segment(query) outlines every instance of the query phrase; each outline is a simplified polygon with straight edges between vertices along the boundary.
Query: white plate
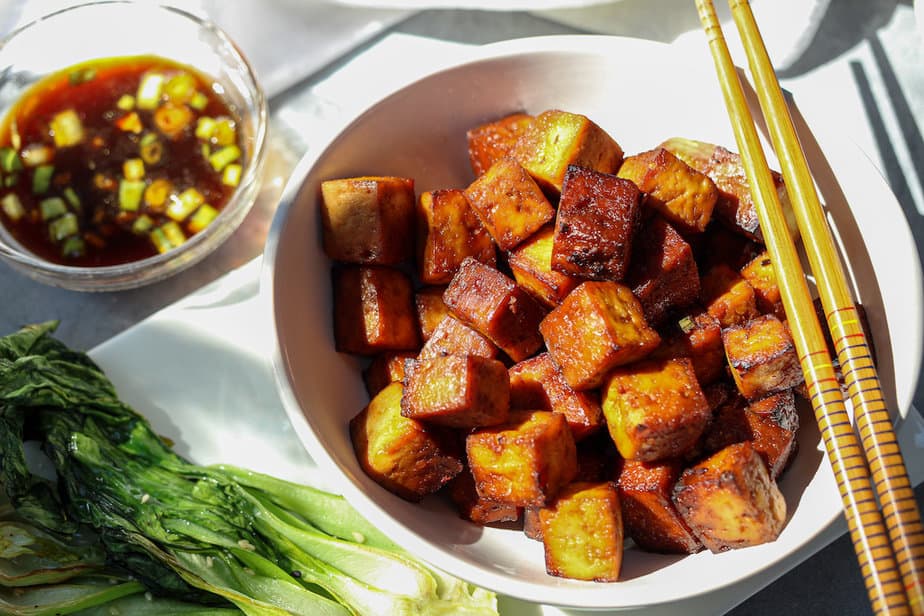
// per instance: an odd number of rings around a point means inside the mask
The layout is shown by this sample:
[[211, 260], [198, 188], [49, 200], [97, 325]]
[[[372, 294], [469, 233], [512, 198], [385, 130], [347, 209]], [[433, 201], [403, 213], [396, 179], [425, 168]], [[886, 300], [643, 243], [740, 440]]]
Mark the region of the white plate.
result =
[[[486, 47], [470, 62], [429, 76], [377, 103], [346, 128], [317, 158], [302, 160], [285, 189], [267, 244], [261, 284], [268, 295], [276, 329], [274, 359], [282, 399], [296, 432], [317, 462], [341, 482], [340, 489], [360, 510], [413, 553], [458, 576], [507, 595], [556, 605], [598, 608], [638, 607], [683, 599], [726, 586], [761, 571], [806, 543], [841, 513], [837, 490], [810, 413], [803, 413], [799, 456], [781, 483], [791, 515], [777, 542], [716, 555], [706, 552], [686, 557], [646, 554], [633, 548], [626, 552], [621, 582], [600, 584], [550, 577], [545, 572], [541, 545], [512, 530], [480, 529], [462, 520], [438, 497], [416, 506], [390, 494], [366, 476], [358, 466], [348, 437], [347, 422], [368, 402], [356, 359], [334, 352], [331, 329], [330, 264], [320, 249], [317, 219], [319, 181], [362, 174], [405, 175], [415, 178], [418, 192], [434, 188], [466, 186], [472, 179], [465, 148], [465, 129], [521, 108], [533, 113], [555, 107], [587, 115], [612, 134], [628, 154], [651, 148], [667, 137], [682, 136], [735, 146], [711, 64], [706, 56], [690, 58], [665, 45], [616, 37], [545, 37]], [[916, 250], [896, 200], [870, 162], [855, 147], [819, 132], [802, 135], [823, 196], [851, 261], [851, 273], [869, 315], [886, 396], [902, 416], [909, 408], [921, 360], [921, 278]], [[813, 139], [822, 144], [828, 160], [821, 160]]]

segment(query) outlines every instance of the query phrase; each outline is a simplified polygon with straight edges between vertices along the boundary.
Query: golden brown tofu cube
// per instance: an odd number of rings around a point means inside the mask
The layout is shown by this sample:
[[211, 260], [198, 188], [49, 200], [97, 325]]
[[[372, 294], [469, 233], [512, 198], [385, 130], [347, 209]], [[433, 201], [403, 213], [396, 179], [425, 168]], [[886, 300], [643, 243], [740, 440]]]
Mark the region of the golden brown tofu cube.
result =
[[461, 517], [481, 526], [506, 522], [513, 522], [519, 519], [521, 509], [511, 505], [490, 501], [479, 496], [475, 488], [474, 478], [468, 469], [464, 469], [448, 484], [448, 492], [451, 500], [458, 510]]
[[692, 363], [687, 357], [663, 360], [648, 359], [614, 369], [610, 374], [603, 393], [603, 410], [611, 437], [623, 458], [650, 461], [681, 456], [697, 442], [711, 418], [711, 410], [694, 373]]
[[718, 191], [713, 181], [704, 174], [691, 167], [664, 148], [656, 148], [625, 159], [616, 175], [634, 182], [645, 195], [644, 203], [661, 214], [683, 234], [701, 233], [709, 223], [718, 197]]
[[623, 151], [617, 142], [599, 126], [585, 116], [558, 110], [548, 110], [538, 115], [514, 148], [513, 155], [549, 194], [560, 193], [567, 168], [572, 165], [613, 174], [623, 161]]
[[510, 393], [511, 408], [527, 410], [550, 410], [564, 415], [576, 441], [580, 441], [600, 428], [603, 422], [602, 410], [595, 392], [579, 392], [570, 387], [548, 353], [543, 353], [516, 364], [509, 369]]
[[718, 320], [723, 328], [742, 323], [759, 315], [756, 303], [756, 298], [753, 288], [736, 270], [725, 264], [717, 264], [709, 268], [700, 280], [702, 300], [708, 312]]
[[442, 299], [446, 286], [442, 285], [426, 286], [415, 291], [415, 304], [422, 342], [428, 341], [440, 323], [449, 313], [448, 309]]
[[782, 304], [780, 290], [778, 286], [770, 257], [767, 251], [763, 251], [742, 268], [740, 272], [742, 276], [754, 290], [757, 308], [763, 314], [771, 313], [781, 319], [785, 319], [785, 312]]
[[683, 520], [672, 501], [673, 489], [682, 469], [681, 462], [676, 459], [657, 462], [645, 462], [625, 459], [616, 480], [626, 534], [643, 550], [665, 553], [695, 553], [702, 549], [702, 545]]
[[336, 261], [358, 264], [392, 265], [413, 258], [415, 192], [413, 179], [393, 177], [359, 177], [324, 181], [321, 185], [321, 212], [323, 248], [328, 257]]
[[510, 156], [514, 147], [521, 136], [526, 132], [533, 120], [532, 116], [524, 113], [513, 113], [498, 120], [480, 125], [467, 131], [467, 140], [470, 164], [476, 177], [481, 175], [491, 167], [496, 161]]
[[418, 359], [426, 359], [434, 357], [454, 354], [467, 355], [475, 355], [490, 358], [499, 358], [500, 350], [487, 338], [451, 315], [447, 315], [436, 328], [419, 353]]
[[418, 501], [425, 495], [435, 492], [459, 473], [463, 468], [456, 441], [436, 427], [431, 427], [401, 415], [401, 400], [404, 389], [402, 383], [391, 383], [375, 396], [365, 408], [350, 421], [350, 435], [358, 461], [367, 475], [388, 490], [407, 500]]
[[496, 269], [470, 258], [466, 258], [444, 294], [444, 301], [452, 314], [489, 339], [507, 354], [514, 362], [522, 360], [534, 354], [542, 345], [542, 339], [537, 328], [546, 311], [531, 295], [521, 288], [511, 279]]
[[673, 500], [683, 518], [706, 548], [715, 553], [764, 543], [775, 540], [781, 531], [786, 518], [786, 503], [774, 480], [770, 476], [763, 460], [750, 443], [745, 441], [727, 447], [683, 472], [674, 491]]
[[500, 424], [507, 420], [510, 408], [509, 381], [506, 367], [497, 360], [471, 355], [448, 355], [407, 362], [404, 394], [401, 403], [403, 416], [455, 428], [470, 428]]
[[577, 482], [565, 487], [552, 504], [539, 510], [545, 556], [546, 570], [550, 575], [572, 579], [602, 582], [618, 581], [622, 563], [624, 536], [619, 496], [612, 483]]
[[633, 241], [640, 222], [640, 192], [632, 182], [589, 169], [571, 166], [565, 175], [556, 220], [551, 262], [552, 269], [564, 274], [591, 279], [621, 281], [626, 273], [632, 253]]
[[700, 312], [682, 317], [678, 322], [676, 330], [651, 356], [660, 358], [687, 357], [691, 359], [697, 379], [702, 387], [716, 381], [725, 374], [727, 362], [721, 336], [721, 327], [717, 319], [706, 312]]
[[520, 164], [512, 159], [504, 158], [495, 163], [465, 189], [464, 193], [484, 227], [502, 250], [511, 250], [555, 217], [555, 210], [535, 181]]
[[466, 448], [468, 461], [479, 496], [494, 501], [522, 507], [543, 506], [551, 502], [562, 487], [571, 482], [577, 471], [575, 443], [563, 415], [546, 411], [512, 411], [510, 421], [503, 425], [477, 429], [466, 438]]
[[692, 248], [668, 222], [659, 216], [654, 216], [643, 225], [635, 239], [631, 262], [624, 283], [631, 288], [641, 303], [648, 323], [657, 326], [673, 311], [689, 306], [699, 299], [700, 291], [699, 275]]
[[424, 192], [420, 195], [417, 211], [417, 262], [420, 279], [425, 284], [443, 284], [449, 282], [465, 257], [472, 257], [493, 267], [497, 263], [494, 242], [479, 220], [462, 191], [455, 188]]
[[648, 354], [660, 344], [660, 336], [647, 324], [640, 304], [629, 288], [616, 282], [602, 281], [589, 281], [581, 284], [544, 318], [539, 327], [549, 352], [570, 386], [578, 391], [598, 387], [612, 368], [638, 360]]
[[512, 251], [508, 257], [508, 264], [518, 285], [526, 290], [547, 307], [552, 308], [559, 304], [582, 280], [553, 270], [551, 264], [554, 234], [554, 225], [546, 225]]
[[414, 359], [417, 354], [413, 352], [405, 351], [401, 352], [386, 352], [375, 357], [363, 371], [364, 384], [371, 398], [392, 382], [403, 382], [405, 374], [405, 362], [410, 359]]
[[804, 380], [796, 349], [787, 326], [773, 315], [762, 315], [737, 326], [727, 327], [722, 333], [724, 347], [732, 375], [739, 390], [748, 400], [755, 400], [776, 392], [785, 390], [796, 386]]
[[417, 322], [413, 304], [413, 289], [409, 277], [399, 270], [380, 266], [349, 266], [336, 266], [332, 271], [335, 344], [337, 351], [362, 355], [372, 355], [391, 350], [416, 350], [420, 344]]

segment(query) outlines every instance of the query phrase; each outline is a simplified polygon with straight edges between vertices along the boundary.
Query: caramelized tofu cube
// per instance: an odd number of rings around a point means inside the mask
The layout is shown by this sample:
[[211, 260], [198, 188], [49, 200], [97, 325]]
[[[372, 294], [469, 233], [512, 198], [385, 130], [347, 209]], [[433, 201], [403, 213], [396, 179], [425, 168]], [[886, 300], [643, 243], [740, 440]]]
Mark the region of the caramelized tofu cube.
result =
[[424, 192], [420, 195], [417, 211], [417, 262], [420, 279], [425, 284], [443, 284], [449, 282], [464, 258], [470, 257], [492, 266], [497, 263], [494, 242], [479, 220], [462, 191], [455, 188]]
[[623, 151], [617, 142], [601, 128], [585, 116], [558, 110], [548, 110], [538, 115], [514, 148], [513, 155], [549, 194], [557, 194], [561, 192], [566, 170], [572, 165], [595, 170], [604, 173], [614, 173], [623, 161]]
[[391, 383], [375, 396], [365, 408], [350, 421], [350, 435], [357, 458], [365, 473], [386, 489], [409, 501], [419, 501], [423, 496], [435, 492], [459, 473], [463, 469], [456, 442], [438, 429], [401, 415], [401, 401], [404, 389], [402, 383]]
[[657, 462], [645, 462], [634, 460], [625, 460], [616, 480], [626, 534], [643, 550], [664, 553], [694, 553], [702, 550], [702, 545], [683, 520], [672, 501], [673, 489], [682, 469], [681, 462], [676, 459]]
[[705, 311], [691, 315], [687, 315], [679, 320], [677, 333], [671, 336], [666, 343], [656, 352], [658, 357], [688, 357], [692, 362], [697, 379], [702, 387], [714, 382], [724, 375], [727, 363], [721, 336], [721, 327], [717, 319]]
[[497, 360], [471, 355], [445, 355], [422, 360], [415, 360], [408, 363], [403, 397], [401, 403], [403, 416], [426, 422], [457, 428], [470, 428], [500, 424], [507, 420], [510, 408], [509, 381], [506, 367]]
[[683, 472], [674, 490], [673, 499], [681, 515], [706, 548], [715, 553], [737, 548], [756, 545], [775, 540], [781, 531], [786, 518], [786, 503], [774, 480], [770, 476], [763, 460], [750, 443], [745, 441], [727, 447]]
[[724, 347], [732, 375], [739, 390], [747, 399], [754, 400], [797, 386], [804, 380], [795, 346], [787, 326], [773, 315], [762, 315], [737, 326], [727, 327], [722, 333]]
[[444, 301], [452, 314], [488, 338], [501, 349], [514, 361], [520, 361], [534, 354], [543, 344], [537, 327], [545, 314], [545, 309], [511, 279], [496, 269], [483, 264], [471, 258], [466, 258], [444, 294]]
[[450, 499], [456, 507], [461, 517], [481, 526], [516, 521], [520, 516], [520, 508], [511, 505], [490, 501], [479, 496], [475, 488], [474, 478], [468, 469], [465, 469], [450, 482], [448, 487]]
[[509, 369], [510, 393], [511, 408], [531, 410], [539, 409], [557, 412], [565, 416], [575, 440], [580, 441], [600, 428], [604, 420], [600, 404], [595, 393], [585, 391], [579, 392], [570, 387], [548, 353], [542, 353], [516, 364]]
[[336, 261], [357, 264], [393, 265], [413, 257], [414, 217], [415, 197], [413, 180], [399, 177], [358, 177], [324, 181], [321, 185], [321, 211], [323, 248], [328, 257]]
[[598, 387], [612, 368], [635, 361], [647, 355], [660, 344], [660, 336], [646, 323], [641, 305], [628, 287], [612, 281], [588, 281], [580, 285], [543, 319], [539, 327], [549, 352], [569, 385], [578, 391]]
[[421, 337], [424, 342], [428, 341], [440, 323], [450, 313], [442, 298], [446, 286], [425, 286], [415, 293], [415, 304]]
[[631, 264], [624, 283], [631, 288], [642, 305], [647, 321], [656, 326], [673, 311], [689, 306], [698, 300], [700, 295], [700, 282], [698, 270], [691, 247], [669, 223], [658, 215], [645, 222], [635, 240]]
[[498, 120], [480, 125], [467, 131], [467, 139], [469, 158], [472, 169], [476, 177], [486, 172], [496, 161], [510, 156], [518, 140], [526, 131], [532, 123], [533, 117], [524, 113], [513, 113]]
[[511, 250], [555, 217], [555, 210], [535, 181], [518, 162], [508, 158], [499, 160], [467, 187], [464, 193], [484, 227], [502, 250]]
[[500, 357], [500, 351], [490, 340], [451, 315], [447, 315], [436, 328], [419, 353], [418, 359], [426, 359], [434, 357], [457, 354], [464, 355], [475, 355], [492, 359]]
[[413, 289], [409, 277], [399, 270], [380, 266], [362, 266], [349, 265], [332, 268], [335, 346], [338, 351], [361, 355], [374, 355], [391, 350], [416, 350], [420, 344], [417, 322], [413, 305]]
[[541, 229], [511, 252], [508, 258], [508, 264], [518, 285], [532, 294], [536, 299], [549, 308], [556, 307], [582, 280], [553, 270], [551, 264], [553, 247], [554, 225], [547, 225]]
[[405, 362], [410, 359], [414, 359], [416, 353], [410, 352], [386, 352], [375, 357], [363, 372], [364, 383], [371, 398], [392, 382], [403, 382], [405, 374]]
[[644, 203], [658, 212], [685, 234], [702, 233], [710, 221], [718, 196], [718, 190], [711, 179], [682, 161], [669, 151], [660, 147], [633, 156], [627, 157], [618, 171], [617, 176], [633, 181], [645, 195]]
[[735, 270], [725, 264], [715, 264], [701, 278], [701, 295], [708, 312], [718, 320], [723, 328], [742, 323], [759, 315], [756, 303], [756, 297], [753, 289], [747, 281]]
[[633, 183], [614, 176], [589, 169], [572, 166], [568, 168], [563, 181], [562, 192], [556, 219], [551, 264], [553, 270], [569, 275], [592, 279], [621, 281], [625, 275], [632, 254], [633, 238], [639, 227], [641, 193]]
[[511, 413], [510, 422], [499, 426], [480, 428], [471, 433], [466, 440], [468, 463], [475, 481], [477, 492], [483, 498], [516, 506], [543, 506], [552, 501], [562, 487], [571, 482], [577, 471], [576, 448], [571, 432], [563, 415], [546, 411], [517, 411]]
[[696, 378], [691, 361], [685, 357], [665, 360], [650, 359], [614, 369], [610, 374], [603, 393], [603, 410], [610, 434], [620, 454], [626, 459], [650, 461], [681, 456], [697, 442], [711, 418], [711, 409]]
[[624, 537], [620, 503], [616, 488], [609, 482], [595, 483], [577, 482], [566, 487], [551, 505], [539, 510], [547, 573], [563, 578], [603, 582], [618, 581], [622, 562]]
[[740, 272], [742, 276], [750, 285], [754, 291], [757, 309], [763, 314], [773, 314], [781, 319], [785, 319], [785, 312], [782, 304], [780, 290], [778, 286], [770, 257], [767, 251], [763, 251], [742, 268]]

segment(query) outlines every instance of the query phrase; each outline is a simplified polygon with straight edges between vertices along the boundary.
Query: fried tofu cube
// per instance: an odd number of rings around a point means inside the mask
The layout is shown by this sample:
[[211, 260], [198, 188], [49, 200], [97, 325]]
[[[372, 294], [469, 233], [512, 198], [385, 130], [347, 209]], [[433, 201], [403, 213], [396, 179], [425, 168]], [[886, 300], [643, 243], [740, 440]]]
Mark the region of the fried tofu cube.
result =
[[710, 221], [718, 196], [718, 191], [714, 182], [704, 174], [691, 167], [666, 149], [660, 147], [627, 157], [617, 173], [619, 177], [632, 180], [645, 195], [644, 204], [658, 212], [683, 234], [702, 233]]
[[631, 288], [642, 305], [647, 322], [657, 326], [673, 311], [689, 306], [698, 300], [700, 295], [699, 273], [691, 247], [667, 221], [658, 215], [650, 219], [643, 225], [635, 239], [631, 263], [624, 282]]
[[516, 364], [509, 369], [510, 404], [512, 408], [528, 410], [550, 410], [564, 415], [576, 441], [580, 441], [600, 428], [603, 423], [603, 416], [599, 400], [595, 392], [579, 392], [570, 387], [548, 353], [542, 353]]
[[571, 482], [577, 471], [576, 448], [571, 432], [563, 415], [546, 411], [514, 411], [508, 422], [499, 426], [479, 428], [466, 437], [467, 459], [480, 497], [520, 507], [543, 506], [551, 502], [562, 487]]
[[442, 297], [446, 287], [445, 285], [424, 286], [417, 290], [414, 299], [422, 342], [428, 341], [440, 323], [450, 312], [443, 301]]
[[786, 520], [786, 502], [776, 483], [770, 476], [763, 460], [749, 441], [728, 446], [699, 463], [683, 471], [674, 491], [673, 500], [683, 518], [706, 548], [715, 553], [737, 548], [756, 545], [776, 540]]
[[470, 164], [476, 177], [481, 175], [489, 169], [496, 161], [510, 156], [516, 143], [533, 122], [532, 116], [524, 113], [513, 113], [498, 120], [479, 125], [466, 132]]
[[385, 352], [375, 357], [363, 371], [364, 384], [371, 398], [392, 382], [403, 382], [405, 374], [405, 361], [415, 358], [416, 353], [407, 351], [400, 352]]
[[750, 285], [754, 291], [757, 309], [764, 314], [771, 313], [781, 319], [785, 319], [785, 312], [782, 304], [780, 291], [769, 254], [766, 250], [755, 257], [740, 270], [741, 275]]
[[543, 344], [537, 327], [547, 311], [530, 295], [511, 279], [496, 269], [468, 257], [463, 262], [459, 270], [450, 283], [443, 298], [451, 313], [474, 329], [488, 338], [508, 355], [514, 362], [522, 360], [534, 354]]
[[616, 480], [626, 534], [643, 550], [664, 553], [694, 553], [702, 550], [702, 545], [683, 520], [672, 501], [673, 489], [682, 469], [681, 462], [675, 458], [658, 462], [645, 462], [634, 460], [625, 460]]
[[426, 422], [454, 428], [470, 428], [500, 424], [507, 420], [510, 407], [509, 381], [506, 367], [499, 361], [474, 355], [447, 355], [408, 362], [406, 370], [405, 387], [401, 403], [403, 416]]
[[425, 284], [443, 284], [449, 282], [465, 257], [472, 257], [491, 266], [496, 265], [496, 252], [494, 242], [479, 220], [462, 191], [454, 188], [423, 192], [418, 200], [417, 215], [417, 263], [420, 279]]
[[379, 266], [363, 266], [348, 265], [334, 267], [332, 271], [335, 346], [338, 351], [360, 355], [376, 355], [385, 351], [416, 350], [420, 345], [417, 322], [413, 304], [413, 289], [409, 277], [400, 270]]
[[361, 467], [374, 480], [386, 489], [407, 500], [417, 502], [425, 495], [435, 492], [459, 473], [463, 468], [456, 441], [436, 427], [432, 427], [401, 415], [401, 402], [404, 386], [398, 382], [390, 384], [377, 394], [363, 410], [350, 421], [349, 427], [353, 447]]
[[502, 250], [511, 250], [531, 235], [554, 218], [555, 210], [536, 182], [519, 163], [512, 159], [506, 158], [497, 161], [463, 191], [484, 227]]
[[776, 392], [792, 388], [800, 384], [804, 379], [797, 353], [788, 326], [773, 315], [762, 315], [739, 325], [723, 329], [722, 336], [726, 354], [733, 378], [740, 392], [749, 400], [755, 400]]
[[582, 115], [553, 109], [540, 113], [513, 149], [513, 156], [536, 180], [548, 194], [557, 194], [561, 192], [566, 171], [569, 166], [577, 166], [595, 170], [604, 173], [614, 173], [623, 161], [623, 150], [609, 134], [588, 118]]
[[501, 354], [496, 345], [484, 336], [449, 314], [443, 319], [426, 342], [418, 355], [418, 359], [426, 359], [434, 357], [456, 354], [465, 355], [475, 355], [488, 358], [498, 358]]
[[677, 332], [669, 337], [665, 344], [653, 354], [659, 357], [688, 357], [692, 362], [697, 379], [702, 387], [714, 382], [723, 376], [726, 370], [727, 361], [721, 335], [721, 327], [717, 319], [705, 311], [685, 316], [678, 321]]
[[691, 361], [686, 358], [669, 359], [648, 359], [614, 369], [610, 374], [603, 393], [603, 410], [610, 434], [620, 454], [626, 459], [652, 461], [681, 456], [696, 443], [711, 419], [711, 409], [696, 378]]
[[357, 264], [393, 265], [413, 258], [415, 202], [414, 183], [412, 179], [395, 177], [373, 177], [369, 176], [325, 181], [321, 183], [321, 211], [323, 248], [328, 257], [335, 261]]
[[464, 468], [448, 485], [448, 493], [451, 500], [456, 507], [461, 517], [481, 526], [516, 521], [520, 518], [521, 509], [515, 506], [488, 500], [479, 496], [475, 487], [474, 479], [469, 470]]
[[565, 174], [556, 220], [551, 262], [552, 269], [564, 274], [591, 279], [620, 281], [624, 278], [632, 253], [633, 239], [639, 227], [641, 193], [632, 182], [590, 169], [570, 166]]
[[797, 432], [799, 425], [799, 418], [795, 403], [795, 396], [792, 389], [774, 394], [753, 402], [746, 408], [751, 430], [753, 446], [764, 459], [767, 464], [771, 477], [775, 479], [779, 477], [793, 459], [798, 449]]
[[709, 313], [717, 319], [723, 328], [742, 323], [759, 315], [754, 290], [750, 285], [736, 270], [725, 264], [717, 264], [709, 268], [701, 278], [701, 298]]
[[579, 391], [598, 387], [612, 368], [635, 361], [647, 355], [661, 343], [660, 335], [646, 323], [641, 305], [629, 288], [619, 283], [608, 281], [588, 281], [581, 284], [541, 321], [539, 328], [549, 352], [569, 385]]
[[518, 285], [528, 291], [539, 301], [547, 307], [552, 308], [559, 304], [582, 280], [553, 270], [551, 264], [554, 234], [554, 225], [546, 225], [512, 251], [508, 257], [508, 264]]
[[540, 509], [539, 513], [542, 530], [546, 569], [550, 575], [572, 579], [605, 582], [618, 581], [623, 555], [624, 532], [619, 497], [612, 483], [576, 482], [566, 487], [550, 506]]

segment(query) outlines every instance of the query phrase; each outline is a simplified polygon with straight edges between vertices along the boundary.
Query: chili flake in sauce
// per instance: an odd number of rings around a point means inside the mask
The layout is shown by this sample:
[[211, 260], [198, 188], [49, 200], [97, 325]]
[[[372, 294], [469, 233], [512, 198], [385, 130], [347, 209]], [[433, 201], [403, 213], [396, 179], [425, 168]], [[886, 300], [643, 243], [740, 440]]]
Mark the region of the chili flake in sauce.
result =
[[68, 68], [39, 82], [26, 93], [6, 117], [0, 131], [0, 221], [20, 244], [45, 260], [73, 266], [109, 266], [133, 261], [169, 251], [211, 223], [236, 189], [242, 173], [242, 145], [232, 107], [220, 96], [221, 88], [194, 69], [154, 55], [100, 60]]

